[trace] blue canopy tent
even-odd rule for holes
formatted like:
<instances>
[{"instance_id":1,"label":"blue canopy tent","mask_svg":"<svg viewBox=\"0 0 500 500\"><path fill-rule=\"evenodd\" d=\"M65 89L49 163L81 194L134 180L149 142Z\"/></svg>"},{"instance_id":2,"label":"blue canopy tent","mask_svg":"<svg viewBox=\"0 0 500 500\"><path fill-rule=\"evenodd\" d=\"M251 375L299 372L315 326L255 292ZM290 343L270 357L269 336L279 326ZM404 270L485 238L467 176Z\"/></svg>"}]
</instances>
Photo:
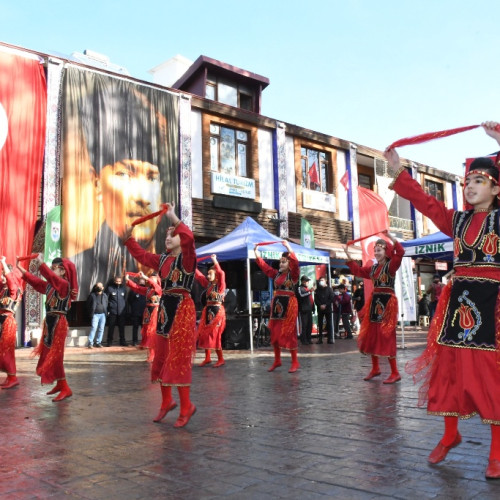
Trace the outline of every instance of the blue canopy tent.
<instances>
[{"instance_id":1,"label":"blue canopy tent","mask_svg":"<svg viewBox=\"0 0 500 500\"><path fill-rule=\"evenodd\" d=\"M405 256L415 258L426 258L444 260L453 260L453 239L449 236L441 232L437 232L417 239L400 242L405 249Z\"/></svg>"},{"instance_id":2,"label":"blue canopy tent","mask_svg":"<svg viewBox=\"0 0 500 500\"><path fill-rule=\"evenodd\" d=\"M255 259L254 247L258 243L263 242L276 241L276 243L260 247L260 253L263 258L269 260L278 260L285 249L282 244L283 239L270 233L249 216L230 233L218 240L196 249L197 258L208 257L212 254L216 254L219 262L234 260L247 260L247 294L249 317L249 332L252 332L253 319L252 314L252 304L250 266L250 259ZM301 265L324 264L329 265L329 252L307 248L297 244L289 242ZM253 352L253 339L250 333L250 347Z\"/></svg>"}]
</instances>

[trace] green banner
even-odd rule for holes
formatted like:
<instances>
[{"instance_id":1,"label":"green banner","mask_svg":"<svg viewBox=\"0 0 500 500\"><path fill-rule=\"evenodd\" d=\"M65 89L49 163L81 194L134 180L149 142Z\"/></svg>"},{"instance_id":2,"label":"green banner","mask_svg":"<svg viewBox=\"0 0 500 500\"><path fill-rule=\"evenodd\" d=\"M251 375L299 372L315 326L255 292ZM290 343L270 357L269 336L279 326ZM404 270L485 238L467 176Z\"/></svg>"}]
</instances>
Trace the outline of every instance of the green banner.
<instances>
[{"instance_id":1,"label":"green banner","mask_svg":"<svg viewBox=\"0 0 500 500\"><path fill-rule=\"evenodd\" d=\"M44 261L50 263L54 258L62 257L61 232L61 206L56 206L47 214L45 232Z\"/></svg>"},{"instance_id":2,"label":"green banner","mask_svg":"<svg viewBox=\"0 0 500 500\"><path fill-rule=\"evenodd\" d=\"M314 231L310 223L303 217L301 220L301 245L307 248L315 249L314 235Z\"/></svg>"},{"instance_id":3,"label":"green banner","mask_svg":"<svg viewBox=\"0 0 500 500\"><path fill-rule=\"evenodd\" d=\"M310 223L303 217L301 220L301 245L307 248L315 249L314 235L314 231ZM315 269L314 264L309 266L303 266L301 269L301 276L305 275L309 277L311 281L310 286L314 285L316 280ZM318 264L327 262L327 258L325 259L318 259Z\"/></svg>"}]
</instances>

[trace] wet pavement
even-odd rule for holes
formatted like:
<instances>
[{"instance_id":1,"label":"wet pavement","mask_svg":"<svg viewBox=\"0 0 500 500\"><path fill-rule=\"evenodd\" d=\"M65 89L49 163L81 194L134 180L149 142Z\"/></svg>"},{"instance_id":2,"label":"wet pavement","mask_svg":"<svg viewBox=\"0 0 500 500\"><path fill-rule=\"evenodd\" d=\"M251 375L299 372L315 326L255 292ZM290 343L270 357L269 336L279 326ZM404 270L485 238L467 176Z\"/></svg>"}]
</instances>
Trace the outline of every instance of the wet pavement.
<instances>
[{"instance_id":1,"label":"wet pavement","mask_svg":"<svg viewBox=\"0 0 500 500\"><path fill-rule=\"evenodd\" d=\"M149 367L144 350L115 347L106 349L67 348L65 366L73 397L54 404L34 374L36 360L29 357L31 349L17 349L18 374L21 384L12 390L0 390L0 497L4 499L47 498L106 499L325 499L329 498L350 499L394 498L405 499L500 499L500 481L485 481L484 474L488 459L490 431L478 418L459 422L463 440L440 465L430 466L425 459L441 437L442 419L416 407L417 389L407 375L395 385L382 385L382 381L389 372L388 362L381 361L382 376L366 383L362 380L370 368L370 359L357 353L355 340L339 340L333 345L301 346L299 350L300 371L289 375L289 354L283 354L283 366L271 374L266 371L273 361L270 348L255 351L226 351L226 366L217 369L193 367L192 399L198 410L185 428L172 428L179 409L172 411L160 425L152 422L160 403L160 387L149 383ZM422 351L425 341L425 330L406 330L404 348L398 349L399 367ZM196 364L204 358L198 351Z\"/></svg>"}]
</instances>

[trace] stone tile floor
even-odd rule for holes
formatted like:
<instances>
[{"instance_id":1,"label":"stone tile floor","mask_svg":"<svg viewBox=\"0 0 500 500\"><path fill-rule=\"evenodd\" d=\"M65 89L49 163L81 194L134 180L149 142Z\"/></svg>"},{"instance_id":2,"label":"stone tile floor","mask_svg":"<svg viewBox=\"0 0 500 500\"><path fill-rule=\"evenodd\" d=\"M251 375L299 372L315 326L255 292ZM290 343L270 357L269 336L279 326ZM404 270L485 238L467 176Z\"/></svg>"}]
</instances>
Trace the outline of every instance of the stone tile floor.
<instances>
[{"instance_id":1,"label":"stone tile floor","mask_svg":"<svg viewBox=\"0 0 500 500\"><path fill-rule=\"evenodd\" d=\"M442 419L430 416L416 407L417 389L408 375L395 385L382 385L382 381L389 372L388 364L382 360L383 376L366 383L362 379L370 369L370 360L357 352L355 340L339 340L333 345L299 346L299 359L303 368L293 375L288 373L289 355L283 354L283 366L271 374L266 371L272 362L272 350L225 351L226 365L219 369L193 367L192 399L198 410L186 428L173 429L178 410L173 410L161 424L152 423L160 404L159 386L150 384L145 351L116 347L104 349L67 348L65 366L74 397L54 404L34 374L36 360L29 357L31 349L16 350L20 387L0 391L0 495L1 499L62 498L89 499L292 499L370 499L387 498L410 499L500 499L500 482L484 480L490 437L489 427L476 418L459 423L464 443L450 452L445 462L433 467L425 459L441 437ZM404 348L398 350L399 367L422 351L425 341L425 330L406 329ZM195 364L203 359L199 351Z\"/></svg>"}]
</instances>

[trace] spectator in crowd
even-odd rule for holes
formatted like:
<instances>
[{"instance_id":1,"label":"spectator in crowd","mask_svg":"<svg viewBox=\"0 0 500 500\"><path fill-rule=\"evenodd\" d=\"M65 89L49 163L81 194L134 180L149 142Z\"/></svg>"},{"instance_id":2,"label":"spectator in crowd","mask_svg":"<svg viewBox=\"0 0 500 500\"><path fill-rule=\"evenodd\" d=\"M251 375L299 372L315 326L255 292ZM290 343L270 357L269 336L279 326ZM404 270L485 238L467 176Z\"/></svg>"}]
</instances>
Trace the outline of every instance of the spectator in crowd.
<instances>
[{"instance_id":1,"label":"spectator in crowd","mask_svg":"<svg viewBox=\"0 0 500 500\"><path fill-rule=\"evenodd\" d=\"M118 326L119 336L121 346L127 346L125 338L126 301L126 290L122 283L122 276L115 276L113 281L108 286L105 291L108 298L108 325L107 346L111 347L113 343L114 332L115 326Z\"/></svg>"},{"instance_id":2,"label":"spectator in crowd","mask_svg":"<svg viewBox=\"0 0 500 500\"><path fill-rule=\"evenodd\" d=\"M318 321L318 339L317 344L323 344L323 334L324 322L326 322L326 331L327 341L329 344L333 344L332 310L332 304L334 296L332 288L328 286L325 277L322 277L318 280L314 298L317 309Z\"/></svg>"},{"instance_id":3,"label":"spectator in crowd","mask_svg":"<svg viewBox=\"0 0 500 500\"><path fill-rule=\"evenodd\" d=\"M87 299L87 305L89 314L91 318L91 328L88 339L88 348L94 348L94 341L97 332L97 339L95 345L95 347L100 348L102 347L102 340L106 322L108 303L108 299L107 295L103 293L104 288L102 283L98 282L94 286Z\"/></svg>"},{"instance_id":4,"label":"spectator in crowd","mask_svg":"<svg viewBox=\"0 0 500 500\"><path fill-rule=\"evenodd\" d=\"M125 284L130 288L127 296L127 300L129 313L132 324L132 346L138 346L138 332L142 323L144 311L146 307L146 295L138 290L133 289L131 286L131 281L126 278ZM144 277L139 277L137 285L142 288L146 288L146 281Z\"/></svg>"},{"instance_id":5,"label":"spectator in crowd","mask_svg":"<svg viewBox=\"0 0 500 500\"><path fill-rule=\"evenodd\" d=\"M351 297L344 284L340 284L334 292L333 306L334 322L334 334L340 338L339 324L341 318L346 334L346 339L352 339L353 337L350 322L352 311Z\"/></svg>"},{"instance_id":6,"label":"spectator in crowd","mask_svg":"<svg viewBox=\"0 0 500 500\"><path fill-rule=\"evenodd\" d=\"M418 304L418 315L419 317L424 316L430 317L430 313L429 302L426 292L423 292L422 297L419 299Z\"/></svg>"},{"instance_id":7,"label":"spectator in crowd","mask_svg":"<svg viewBox=\"0 0 500 500\"><path fill-rule=\"evenodd\" d=\"M436 273L433 278L433 281L426 291L429 295L430 293L429 312L430 320L432 320L436 309L437 304L441 295L442 289L443 291L444 286L441 282L441 277Z\"/></svg>"},{"instance_id":8,"label":"spectator in crowd","mask_svg":"<svg viewBox=\"0 0 500 500\"><path fill-rule=\"evenodd\" d=\"M313 289L308 287L308 285L310 278L305 275L301 277L301 281L297 291L301 330L300 339L302 344L305 345L312 344L312 338L311 340L313 314L315 306L313 296Z\"/></svg>"},{"instance_id":9,"label":"spectator in crowd","mask_svg":"<svg viewBox=\"0 0 500 500\"><path fill-rule=\"evenodd\" d=\"M353 306L359 317L359 313L364 306L365 302L364 288L364 284L363 280L362 280L357 283L357 287L355 291L353 292L352 297Z\"/></svg>"}]
</instances>

